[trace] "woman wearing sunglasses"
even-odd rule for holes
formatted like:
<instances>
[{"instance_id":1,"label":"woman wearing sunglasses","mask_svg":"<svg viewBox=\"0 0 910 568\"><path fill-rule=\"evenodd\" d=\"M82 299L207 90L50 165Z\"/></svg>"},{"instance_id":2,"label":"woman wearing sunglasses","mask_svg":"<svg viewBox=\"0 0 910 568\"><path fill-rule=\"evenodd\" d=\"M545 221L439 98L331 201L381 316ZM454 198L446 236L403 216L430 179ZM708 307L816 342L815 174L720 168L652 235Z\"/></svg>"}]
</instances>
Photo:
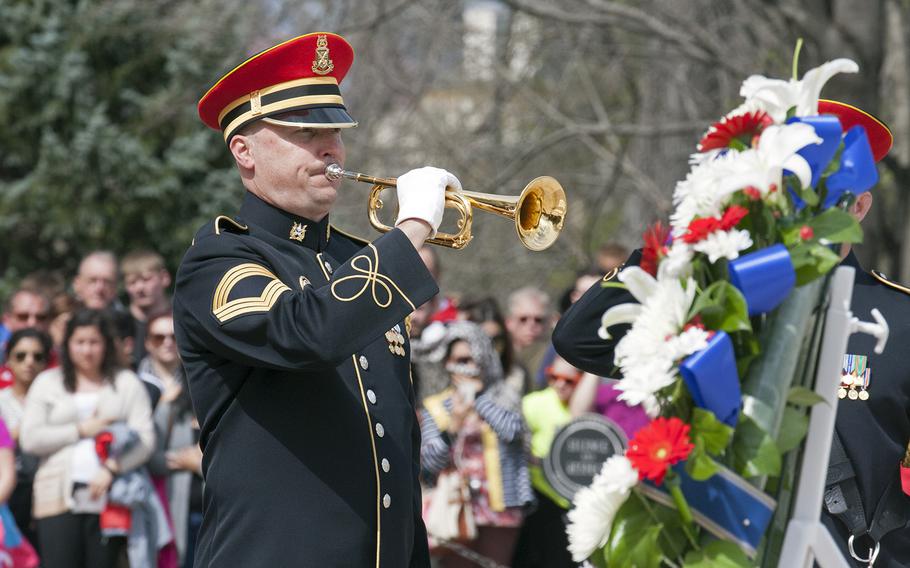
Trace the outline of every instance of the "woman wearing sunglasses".
<instances>
[{"instance_id":1,"label":"woman wearing sunglasses","mask_svg":"<svg viewBox=\"0 0 910 568\"><path fill-rule=\"evenodd\" d=\"M162 393L153 413L157 434L157 447L148 466L155 479L163 481L173 526L176 549L180 566L192 566L194 545L202 517L202 479L201 475L202 453L198 443L199 427L194 415L186 380L174 336L173 312L169 309L148 314L144 345L147 356L141 360L138 370L140 377L147 381L155 381Z\"/></svg>"},{"instance_id":2,"label":"woman wearing sunglasses","mask_svg":"<svg viewBox=\"0 0 910 568\"><path fill-rule=\"evenodd\" d=\"M34 512L44 568L105 568L114 566L123 543L123 538L102 537L98 516L106 504L106 494L115 476L140 466L146 462L153 448L154 433L148 396L139 379L131 371L118 368L114 337L109 319L102 311L82 310L75 313L66 326L61 352L61 366L44 372L37 377L27 396L20 434L23 450L38 455L40 460L34 483ZM137 434L139 442L121 456L100 462L94 437L115 422L122 422Z\"/></svg>"},{"instance_id":3,"label":"woman wearing sunglasses","mask_svg":"<svg viewBox=\"0 0 910 568\"><path fill-rule=\"evenodd\" d=\"M480 326L470 322L460 321L448 324L443 337L431 356L442 363L449 377L449 386L441 393L424 399L421 415L421 464L426 473L438 480L456 475L463 490L460 494L469 496L469 510L476 529L474 537L464 546L503 565L509 564L525 506L532 502L524 441L526 432L521 415L519 394L503 380L501 365L489 339ZM476 566L459 554L449 554L440 558L440 567ZM433 523L428 521L428 530L433 537Z\"/></svg>"},{"instance_id":4,"label":"woman wearing sunglasses","mask_svg":"<svg viewBox=\"0 0 910 568\"><path fill-rule=\"evenodd\" d=\"M52 346L50 335L33 328L27 328L13 332L8 343L5 355L7 368L11 371L13 382L11 386L0 391L0 417L5 423L14 442L18 442L26 396L36 376L47 368ZM32 484L39 460L34 455L23 453L16 443L15 456L16 486L9 500L9 507L19 528L30 542L37 545L31 514L32 502Z\"/></svg>"}]
</instances>

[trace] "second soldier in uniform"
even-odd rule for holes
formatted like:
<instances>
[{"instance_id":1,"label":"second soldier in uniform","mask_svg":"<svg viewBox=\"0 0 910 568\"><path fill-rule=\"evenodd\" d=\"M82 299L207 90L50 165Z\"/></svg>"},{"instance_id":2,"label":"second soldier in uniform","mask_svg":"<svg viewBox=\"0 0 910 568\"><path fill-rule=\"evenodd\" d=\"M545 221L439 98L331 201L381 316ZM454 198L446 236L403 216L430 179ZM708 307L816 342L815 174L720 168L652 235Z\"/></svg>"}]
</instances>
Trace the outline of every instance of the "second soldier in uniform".
<instances>
[{"instance_id":1,"label":"second soldier in uniform","mask_svg":"<svg viewBox=\"0 0 910 568\"><path fill-rule=\"evenodd\" d=\"M822 518L850 565L894 568L910 566L910 497L901 492L899 463L910 439L910 368L906 360L906 348L910 332L910 290L887 280L881 274L864 272L849 246L842 249L843 264L856 269L851 311L862 320L871 321L871 309L878 307L888 321L891 332L885 351L880 355L873 353L874 339L866 334L851 335L842 373L841 402L838 406L835 437L832 449ZM557 351L571 364L590 372L610 377L615 371L613 348L629 326L617 326L609 331L614 338L608 342L597 336L602 314L611 306L636 301L625 288L603 287L598 281L566 312L555 329L553 340ZM879 120L855 107L834 101L819 101L819 113L837 115L845 131L858 124L864 127L876 160L882 159L892 145L891 132ZM851 211L860 220L868 213L873 198L867 191L859 195ZM641 251L635 251L624 266L637 265L641 262ZM603 280L612 280L618 271L612 271Z\"/></svg>"}]
</instances>

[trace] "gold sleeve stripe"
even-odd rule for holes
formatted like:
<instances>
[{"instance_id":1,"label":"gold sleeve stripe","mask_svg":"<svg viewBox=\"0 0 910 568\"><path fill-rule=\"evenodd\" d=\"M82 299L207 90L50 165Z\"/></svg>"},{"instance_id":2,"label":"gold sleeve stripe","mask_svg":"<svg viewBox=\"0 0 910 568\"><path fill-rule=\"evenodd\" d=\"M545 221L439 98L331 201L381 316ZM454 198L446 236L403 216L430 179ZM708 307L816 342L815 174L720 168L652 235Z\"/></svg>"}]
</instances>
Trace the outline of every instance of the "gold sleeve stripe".
<instances>
[{"instance_id":1,"label":"gold sleeve stripe","mask_svg":"<svg viewBox=\"0 0 910 568\"><path fill-rule=\"evenodd\" d=\"M233 268L227 272L216 288L211 309L221 324L235 317L249 313L269 311L281 295L291 289L278 279L272 272L261 266L253 263L246 263ZM228 301L231 291L236 284L246 278L255 276L264 276L272 279L258 297L247 297Z\"/></svg>"},{"instance_id":2,"label":"gold sleeve stripe","mask_svg":"<svg viewBox=\"0 0 910 568\"><path fill-rule=\"evenodd\" d=\"M231 301L214 313L219 322L223 323L229 319L250 313L257 313L268 312L277 301L281 294L290 290L290 288L277 279L268 284L262 294L257 298L244 298Z\"/></svg>"},{"instance_id":3,"label":"gold sleeve stripe","mask_svg":"<svg viewBox=\"0 0 910 568\"><path fill-rule=\"evenodd\" d=\"M217 310L225 304L232 290L236 283L248 277L255 276L264 276L273 279L278 279L272 272L258 264L250 263L246 263L237 266L229 270L224 276L216 288L213 303L213 311Z\"/></svg>"}]
</instances>

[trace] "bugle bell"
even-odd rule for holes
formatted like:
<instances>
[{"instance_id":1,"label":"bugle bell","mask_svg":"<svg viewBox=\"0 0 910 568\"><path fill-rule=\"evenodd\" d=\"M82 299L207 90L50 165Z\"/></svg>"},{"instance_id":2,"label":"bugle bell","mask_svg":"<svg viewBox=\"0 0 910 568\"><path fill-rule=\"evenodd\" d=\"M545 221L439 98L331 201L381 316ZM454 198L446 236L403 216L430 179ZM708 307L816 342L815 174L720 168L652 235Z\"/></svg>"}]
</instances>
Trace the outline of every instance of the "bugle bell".
<instances>
[{"instance_id":1,"label":"bugle bell","mask_svg":"<svg viewBox=\"0 0 910 568\"><path fill-rule=\"evenodd\" d=\"M472 239L473 208L477 208L513 220L520 242L527 248L534 251L544 250L555 242L564 225L567 208L567 202L565 192L557 180L548 176L541 176L529 182L518 196L510 196L464 191L447 188L445 196L446 208L458 209L460 217L457 223L458 231L453 234L440 232L425 242L456 249L463 249ZM328 179L335 181L345 178L360 182L372 184L368 204L368 214L371 225L378 231L385 232L393 229L379 220L378 212L384 205L380 197L381 191L388 187L396 187L396 178L381 178L344 170L340 165L332 163L326 167L325 174Z\"/></svg>"}]
</instances>

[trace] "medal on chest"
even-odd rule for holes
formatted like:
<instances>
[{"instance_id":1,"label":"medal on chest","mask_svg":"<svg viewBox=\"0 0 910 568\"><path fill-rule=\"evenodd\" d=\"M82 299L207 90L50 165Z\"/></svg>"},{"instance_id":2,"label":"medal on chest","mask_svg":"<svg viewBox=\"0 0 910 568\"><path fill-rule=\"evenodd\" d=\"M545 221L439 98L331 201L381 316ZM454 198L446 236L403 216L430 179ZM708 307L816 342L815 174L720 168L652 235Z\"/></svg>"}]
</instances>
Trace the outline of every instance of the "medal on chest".
<instances>
[{"instance_id":1,"label":"medal on chest","mask_svg":"<svg viewBox=\"0 0 910 568\"><path fill-rule=\"evenodd\" d=\"M404 337L401 331L400 325L396 324L393 328L385 333L385 336L388 342L388 346L391 353L399 356L403 356L407 353L404 348Z\"/></svg>"},{"instance_id":2,"label":"medal on chest","mask_svg":"<svg viewBox=\"0 0 910 568\"><path fill-rule=\"evenodd\" d=\"M868 366L868 356L851 354L845 354L841 374L840 387L838 390L838 397L841 399L858 400L864 401L869 399L869 388L870 384L871 370Z\"/></svg>"}]
</instances>

